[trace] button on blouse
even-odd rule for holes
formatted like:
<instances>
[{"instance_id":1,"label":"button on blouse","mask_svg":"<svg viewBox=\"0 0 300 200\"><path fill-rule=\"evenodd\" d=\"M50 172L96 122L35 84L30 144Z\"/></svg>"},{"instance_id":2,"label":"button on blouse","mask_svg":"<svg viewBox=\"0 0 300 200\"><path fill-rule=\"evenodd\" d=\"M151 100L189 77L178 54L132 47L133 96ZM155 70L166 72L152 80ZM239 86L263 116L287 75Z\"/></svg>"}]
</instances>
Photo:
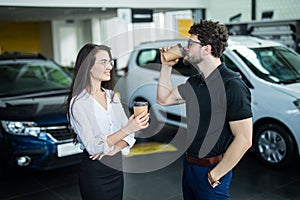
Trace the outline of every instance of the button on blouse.
<instances>
[{"instance_id":1,"label":"button on blouse","mask_svg":"<svg viewBox=\"0 0 300 200\"><path fill-rule=\"evenodd\" d=\"M102 153L107 153L113 150L115 146L109 147L107 143L107 137L112 134L116 132L126 125L128 121L128 119L125 113L120 100L116 94L112 102L111 97L112 91L105 89L107 101L107 110L103 107L96 101L92 95L90 95L85 89L74 101L74 97L71 102L71 112L70 119L71 125L77 135L77 137L82 149L86 149L91 155ZM129 146L128 146L122 150L122 154L128 154L135 141L134 137L134 133L133 133L122 139L127 142Z\"/></svg>"}]
</instances>

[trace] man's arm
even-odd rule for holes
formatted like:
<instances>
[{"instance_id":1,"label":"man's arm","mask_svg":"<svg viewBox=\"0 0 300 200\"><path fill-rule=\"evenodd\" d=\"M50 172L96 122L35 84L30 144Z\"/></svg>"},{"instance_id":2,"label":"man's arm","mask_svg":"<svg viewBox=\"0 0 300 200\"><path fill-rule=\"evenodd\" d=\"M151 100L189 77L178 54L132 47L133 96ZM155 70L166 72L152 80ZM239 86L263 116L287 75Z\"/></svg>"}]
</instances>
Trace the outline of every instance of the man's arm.
<instances>
[{"instance_id":1,"label":"man's arm","mask_svg":"<svg viewBox=\"0 0 300 200\"><path fill-rule=\"evenodd\" d=\"M172 66L176 64L178 60L166 62L165 58L162 55L163 50L161 49L160 48L162 67L161 65L161 69L160 76L158 81L157 96L157 100L156 100L158 104L166 106L166 105L170 105L183 103L185 102L182 98L177 88L178 87L174 88L172 87L171 78Z\"/></svg>"},{"instance_id":2,"label":"man's arm","mask_svg":"<svg viewBox=\"0 0 300 200\"><path fill-rule=\"evenodd\" d=\"M234 139L226 151L223 158L220 162L210 173L213 179L214 180L218 180L222 177L228 172L236 165L251 146L252 144L252 118L248 118L246 119L229 122L231 130L234 136Z\"/></svg>"}]
</instances>

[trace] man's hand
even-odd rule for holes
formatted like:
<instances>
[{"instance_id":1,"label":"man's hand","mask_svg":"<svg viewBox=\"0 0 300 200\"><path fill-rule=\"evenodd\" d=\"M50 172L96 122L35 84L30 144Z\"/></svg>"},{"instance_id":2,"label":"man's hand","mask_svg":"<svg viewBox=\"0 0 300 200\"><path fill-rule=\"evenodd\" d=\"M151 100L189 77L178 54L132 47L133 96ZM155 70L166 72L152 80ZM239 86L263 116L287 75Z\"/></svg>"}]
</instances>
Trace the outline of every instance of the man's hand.
<instances>
[{"instance_id":1,"label":"man's hand","mask_svg":"<svg viewBox=\"0 0 300 200\"><path fill-rule=\"evenodd\" d=\"M159 48L160 54L160 56L162 64L163 65L171 67L176 64L178 63L179 59L174 60L172 61L168 61L168 63L163 55L163 52L167 51L165 50L167 49Z\"/></svg>"}]
</instances>

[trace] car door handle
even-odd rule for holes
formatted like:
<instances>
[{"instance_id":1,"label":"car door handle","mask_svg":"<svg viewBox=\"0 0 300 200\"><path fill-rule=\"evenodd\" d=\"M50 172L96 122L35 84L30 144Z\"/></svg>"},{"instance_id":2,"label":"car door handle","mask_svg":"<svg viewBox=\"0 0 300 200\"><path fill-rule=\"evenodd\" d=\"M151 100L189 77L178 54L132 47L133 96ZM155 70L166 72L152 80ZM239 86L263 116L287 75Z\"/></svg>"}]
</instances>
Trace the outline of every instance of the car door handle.
<instances>
[{"instance_id":1,"label":"car door handle","mask_svg":"<svg viewBox=\"0 0 300 200\"><path fill-rule=\"evenodd\" d=\"M158 81L160 79L158 78L154 78L155 81Z\"/></svg>"}]
</instances>

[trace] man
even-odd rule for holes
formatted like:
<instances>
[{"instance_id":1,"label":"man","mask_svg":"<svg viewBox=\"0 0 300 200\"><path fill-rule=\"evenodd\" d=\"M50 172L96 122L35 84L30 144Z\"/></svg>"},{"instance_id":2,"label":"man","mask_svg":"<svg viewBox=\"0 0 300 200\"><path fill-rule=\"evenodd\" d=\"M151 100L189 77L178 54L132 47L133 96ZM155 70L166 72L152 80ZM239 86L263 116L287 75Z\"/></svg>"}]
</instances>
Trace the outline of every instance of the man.
<instances>
[{"instance_id":1,"label":"man","mask_svg":"<svg viewBox=\"0 0 300 200\"><path fill-rule=\"evenodd\" d=\"M201 72L197 75L191 76L185 83L173 88L171 82L171 75L172 67L178 60L167 62L162 55L162 52L167 50L161 50L162 67L158 83L157 100L159 104L164 106L177 104L186 103L187 121L187 133L191 141L186 151L184 162L183 178L182 179L183 195L185 200L202 200L229 199L229 190L232 174L232 170L252 144L252 125L251 96L250 91L236 73L227 68L220 58L227 46L228 34L226 26L217 22L210 20L202 20L198 23L194 23L189 30L190 37L185 52L184 60L196 67Z\"/></svg>"}]
</instances>

